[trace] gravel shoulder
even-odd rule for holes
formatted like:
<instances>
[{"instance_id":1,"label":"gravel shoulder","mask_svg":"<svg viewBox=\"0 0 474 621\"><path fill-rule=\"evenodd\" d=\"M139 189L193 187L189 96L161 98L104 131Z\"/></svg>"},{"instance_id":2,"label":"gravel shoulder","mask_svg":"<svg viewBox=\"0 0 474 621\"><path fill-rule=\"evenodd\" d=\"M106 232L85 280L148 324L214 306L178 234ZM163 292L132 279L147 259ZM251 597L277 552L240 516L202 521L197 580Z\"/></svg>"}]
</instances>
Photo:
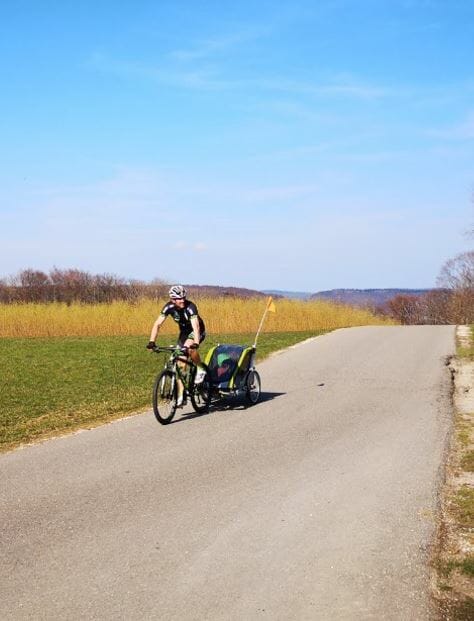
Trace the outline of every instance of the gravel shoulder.
<instances>
[{"instance_id":1,"label":"gravel shoulder","mask_svg":"<svg viewBox=\"0 0 474 621\"><path fill-rule=\"evenodd\" d=\"M445 481L441 494L437 537L438 543L433 560L433 592L439 608L438 613L440 619L448 621L469 621L474 619L474 359L471 353L451 357L449 365L452 376L452 385L454 416L454 425L448 455L446 460ZM469 326L458 326L456 333L459 352L472 352L474 347L472 331Z\"/></svg>"}]
</instances>

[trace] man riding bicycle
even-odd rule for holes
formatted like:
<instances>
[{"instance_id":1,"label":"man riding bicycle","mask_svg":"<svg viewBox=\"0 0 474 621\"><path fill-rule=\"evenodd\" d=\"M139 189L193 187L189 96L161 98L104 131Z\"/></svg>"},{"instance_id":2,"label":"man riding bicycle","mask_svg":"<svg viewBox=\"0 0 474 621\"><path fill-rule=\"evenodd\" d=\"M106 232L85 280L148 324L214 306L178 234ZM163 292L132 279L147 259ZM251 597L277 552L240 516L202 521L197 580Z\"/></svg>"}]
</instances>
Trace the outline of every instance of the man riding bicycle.
<instances>
[{"instance_id":1,"label":"man riding bicycle","mask_svg":"<svg viewBox=\"0 0 474 621\"><path fill-rule=\"evenodd\" d=\"M152 328L149 342L147 348L152 350L155 346L155 340L162 324L170 315L179 326L179 332L178 343L190 356L197 369L195 379L195 383L200 383L204 380L206 373L197 350L200 343L205 339L205 326L203 321L199 315L196 305L191 301L187 299L187 293L185 289L182 285L173 285L169 291L170 300L162 309ZM183 405L183 387L180 381L178 385L179 391L177 405L179 406Z\"/></svg>"}]
</instances>

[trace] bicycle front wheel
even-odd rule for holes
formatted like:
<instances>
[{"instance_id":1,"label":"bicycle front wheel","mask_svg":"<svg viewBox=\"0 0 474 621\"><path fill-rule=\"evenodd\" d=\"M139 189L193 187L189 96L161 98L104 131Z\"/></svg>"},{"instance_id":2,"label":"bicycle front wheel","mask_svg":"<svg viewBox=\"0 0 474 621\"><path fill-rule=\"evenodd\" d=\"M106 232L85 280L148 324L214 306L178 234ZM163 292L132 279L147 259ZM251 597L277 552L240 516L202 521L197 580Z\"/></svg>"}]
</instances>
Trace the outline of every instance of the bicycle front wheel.
<instances>
[{"instance_id":1,"label":"bicycle front wheel","mask_svg":"<svg viewBox=\"0 0 474 621\"><path fill-rule=\"evenodd\" d=\"M175 413L177 405L177 394L176 377L174 373L168 370L163 370L156 379L153 390L153 408L156 419L163 425L170 423Z\"/></svg>"},{"instance_id":2,"label":"bicycle front wheel","mask_svg":"<svg viewBox=\"0 0 474 621\"><path fill-rule=\"evenodd\" d=\"M206 374L203 381L199 383L194 383L190 396L192 407L198 413L203 413L209 411L212 393L212 387L208 370L206 368Z\"/></svg>"}]
</instances>

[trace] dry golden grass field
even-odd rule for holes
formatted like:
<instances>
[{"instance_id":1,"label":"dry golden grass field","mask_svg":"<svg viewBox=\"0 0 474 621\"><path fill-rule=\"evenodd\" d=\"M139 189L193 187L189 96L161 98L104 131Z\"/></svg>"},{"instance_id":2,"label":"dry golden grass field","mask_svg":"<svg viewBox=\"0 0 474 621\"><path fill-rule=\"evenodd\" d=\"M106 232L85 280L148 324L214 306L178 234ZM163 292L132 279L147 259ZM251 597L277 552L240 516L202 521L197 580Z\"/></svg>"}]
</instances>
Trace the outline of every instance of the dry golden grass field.
<instances>
[{"instance_id":1,"label":"dry golden grass field","mask_svg":"<svg viewBox=\"0 0 474 621\"><path fill-rule=\"evenodd\" d=\"M148 335L153 323L166 300L156 302L146 299L137 303L117 302L96 305L75 303L68 305L61 303L37 303L0 305L0 337L99 336ZM391 322L375 315L365 309L355 308L323 301L304 301L283 299L275 301L276 313L268 313L264 328L264 332L283 332L321 330L363 325L383 325ZM208 334L255 332L266 306L265 299L208 298L197 301L199 312L205 321ZM176 326L170 318L162 327L161 334L176 334Z\"/></svg>"}]
</instances>

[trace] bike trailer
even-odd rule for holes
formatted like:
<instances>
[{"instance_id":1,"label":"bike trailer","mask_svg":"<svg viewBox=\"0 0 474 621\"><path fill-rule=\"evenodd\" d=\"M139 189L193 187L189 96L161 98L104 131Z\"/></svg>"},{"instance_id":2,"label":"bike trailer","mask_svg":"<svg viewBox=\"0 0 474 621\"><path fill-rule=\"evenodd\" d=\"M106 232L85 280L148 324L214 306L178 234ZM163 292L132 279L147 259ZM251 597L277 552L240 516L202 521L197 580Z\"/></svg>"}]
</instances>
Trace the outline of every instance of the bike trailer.
<instances>
[{"instance_id":1,"label":"bike trailer","mask_svg":"<svg viewBox=\"0 0 474 621\"><path fill-rule=\"evenodd\" d=\"M255 353L255 348L251 346L246 346L230 344L220 344L213 347L208 351L205 362L209 368L211 380L215 387L222 391L228 392L237 391L243 387L245 378L249 370L254 367Z\"/></svg>"}]
</instances>

